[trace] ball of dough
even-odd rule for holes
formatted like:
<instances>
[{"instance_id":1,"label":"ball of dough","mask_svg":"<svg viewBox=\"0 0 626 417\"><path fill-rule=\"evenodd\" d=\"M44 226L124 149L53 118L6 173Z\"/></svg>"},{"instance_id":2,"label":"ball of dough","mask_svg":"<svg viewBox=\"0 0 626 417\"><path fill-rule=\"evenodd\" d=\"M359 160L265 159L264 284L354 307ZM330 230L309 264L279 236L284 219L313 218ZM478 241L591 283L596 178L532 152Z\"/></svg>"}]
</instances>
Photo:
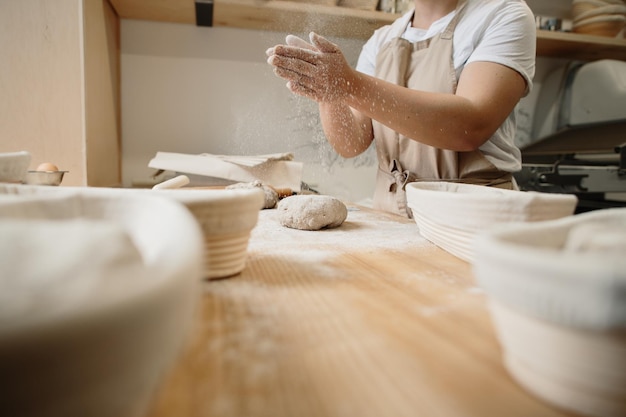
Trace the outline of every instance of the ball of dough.
<instances>
[{"instance_id":1,"label":"ball of dough","mask_svg":"<svg viewBox=\"0 0 626 417\"><path fill-rule=\"evenodd\" d=\"M226 189L251 189L256 187L260 188L264 191L265 201L263 209L271 209L275 207L278 202L279 198L278 194L275 189L267 185L264 185L261 181L257 181L252 182L248 183L238 183L227 186Z\"/></svg>"},{"instance_id":2,"label":"ball of dough","mask_svg":"<svg viewBox=\"0 0 626 417\"><path fill-rule=\"evenodd\" d=\"M334 228L340 226L347 217L347 208L344 203L334 197L323 195L295 195L283 199L278 204L277 208L279 212L279 220L281 224L286 227L304 230L317 230L325 228Z\"/></svg>"}]
</instances>

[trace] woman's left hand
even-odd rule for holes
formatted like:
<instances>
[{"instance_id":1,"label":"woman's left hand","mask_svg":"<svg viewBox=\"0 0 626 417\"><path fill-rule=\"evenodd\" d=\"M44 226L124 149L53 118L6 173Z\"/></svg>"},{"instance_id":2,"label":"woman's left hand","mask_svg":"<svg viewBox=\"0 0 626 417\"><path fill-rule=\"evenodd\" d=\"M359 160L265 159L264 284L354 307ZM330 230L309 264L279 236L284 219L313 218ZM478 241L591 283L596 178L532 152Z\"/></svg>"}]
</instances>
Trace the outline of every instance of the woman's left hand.
<instances>
[{"instance_id":1,"label":"woman's left hand","mask_svg":"<svg viewBox=\"0 0 626 417\"><path fill-rule=\"evenodd\" d=\"M324 38L312 32L310 36L311 44L293 35L287 36L287 45L278 45L267 50L268 58L267 62L274 67L274 73L288 81L287 86L292 92L312 99L318 102L331 102L341 100L350 92L350 80L353 71L348 64L338 46Z\"/></svg>"}]
</instances>

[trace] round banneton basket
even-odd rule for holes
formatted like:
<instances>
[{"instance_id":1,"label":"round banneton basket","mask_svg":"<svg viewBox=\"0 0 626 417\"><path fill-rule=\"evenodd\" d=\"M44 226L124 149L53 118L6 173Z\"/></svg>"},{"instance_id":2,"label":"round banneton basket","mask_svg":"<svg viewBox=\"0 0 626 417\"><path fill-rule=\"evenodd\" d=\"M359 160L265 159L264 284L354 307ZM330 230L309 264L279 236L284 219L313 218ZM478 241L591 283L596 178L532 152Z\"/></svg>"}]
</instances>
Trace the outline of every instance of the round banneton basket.
<instances>
[{"instance_id":1,"label":"round banneton basket","mask_svg":"<svg viewBox=\"0 0 626 417\"><path fill-rule=\"evenodd\" d=\"M513 377L530 392L559 407L593 417L616 417L626 415L626 257L626 209L606 209L556 220L526 224L521 223L504 225L481 234L476 241L474 272L477 280L488 296L491 315L503 350L505 366Z\"/></svg>"},{"instance_id":2,"label":"round banneton basket","mask_svg":"<svg viewBox=\"0 0 626 417\"><path fill-rule=\"evenodd\" d=\"M224 278L238 274L244 270L247 258L247 250L251 232L257 224L259 211L264 207L264 195L262 190L257 187L252 189L222 190L224 189L204 190L200 189L154 190L149 192L169 197L184 204L198 221L203 232L205 245L204 260L204 274L206 278L213 279Z\"/></svg>"},{"instance_id":3,"label":"round banneton basket","mask_svg":"<svg viewBox=\"0 0 626 417\"><path fill-rule=\"evenodd\" d=\"M515 222L530 222L555 219L571 215L575 210L577 198L571 195L516 191L476 185L440 181L424 182L413 182L406 185L407 202L421 235L441 248L466 261L471 262L473 258L473 240L477 234L496 224Z\"/></svg>"},{"instance_id":4,"label":"round banneton basket","mask_svg":"<svg viewBox=\"0 0 626 417\"><path fill-rule=\"evenodd\" d=\"M180 352L193 322L202 278L202 234L193 216L179 203L153 196L110 197L90 195L17 195L0 194L0 231L4 239L0 241L0 343L0 415L31 417L132 417L144 415L157 386Z\"/></svg>"}]
</instances>

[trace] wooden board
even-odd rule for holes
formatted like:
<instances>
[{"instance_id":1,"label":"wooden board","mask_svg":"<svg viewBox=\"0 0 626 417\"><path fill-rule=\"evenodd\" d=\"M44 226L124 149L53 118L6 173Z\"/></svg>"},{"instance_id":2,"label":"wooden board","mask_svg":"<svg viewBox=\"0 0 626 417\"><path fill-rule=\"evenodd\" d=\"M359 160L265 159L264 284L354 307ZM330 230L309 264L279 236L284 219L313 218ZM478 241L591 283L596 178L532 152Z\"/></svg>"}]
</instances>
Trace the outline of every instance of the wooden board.
<instances>
[{"instance_id":1,"label":"wooden board","mask_svg":"<svg viewBox=\"0 0 626 417\"><path fill-rule=\"evenodd\" d=\"M290 1L264 1L260 6L258 1L242 0L224 1L217 0L215 6L215 26L235 27L262 30L269 30L283 32L306 33L313 31L328 36L334 36L365 39L369 38L375 30L384 25L392 22L398 16L380 12L354 9L316 4L301 3Z\"/></svg>"},{"instance_id":2,"label":"wooden board","mask_svg":"<svg viewBox=\"0 0 626 417\"><path fill-rule=\"evenodd\" d=\"M186 350L158 392L148 416L260 416L284 417L354 416L460 416L554 417L568 415L534 398L515 383L503 369L501 353L486 307L486 298L473 279L470 266L419 237L416 225L410 220L361 208L352 208L345 223L338 229L311 232L286 229L278 223L276 210L263 210L251 237L247 267L239 276L205 283L197 323Z\"/></svg>"},{"instance_id":3,"label":"wooden board","mask_svg":"<svg viewBox=\"0 0 626 417\"><path fill-rule=\"evenodd\" d=\"M368 38L374 30L385 24L392 22L396 15L367 10L360 10L310 2L271 0L214 0L214 26L302 33L312 31L316 31L327 36L338 36L352 38ZM180 23L195 24L195 4L193 0L110 0L121 18L162 21Z\"/></svg>"},{"instance_id":4,"label":"wooden board","mask_svg":"<svg viewBox=\"0 0 626 417\"><path fill-rule=\"evenodd\" d=\"M109 0L118 14L121 18L159 21L180 23L195 24L195 4L194 0Z\"/></svg>"}]
</instances>

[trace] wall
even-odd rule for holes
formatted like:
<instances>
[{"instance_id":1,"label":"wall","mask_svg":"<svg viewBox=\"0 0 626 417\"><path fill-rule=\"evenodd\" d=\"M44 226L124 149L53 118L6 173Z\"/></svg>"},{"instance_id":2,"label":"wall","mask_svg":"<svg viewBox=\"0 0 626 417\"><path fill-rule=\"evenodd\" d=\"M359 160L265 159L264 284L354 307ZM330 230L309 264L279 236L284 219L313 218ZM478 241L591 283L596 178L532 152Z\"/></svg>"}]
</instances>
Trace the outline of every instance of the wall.
<instances>
[{"instance_id":1,"label":"wall","mask_svg":"<svg viewBox=\"0 0 626 417\"><path fill-rule=\"evenodd\" d=\"M372 149L362 156L348 160L338 157L325 141L317 114L317 106L312 101L295 96L288 91L283 80L275 76L266 61L265 49L283 41L286 34L225 28L203 28L185 25L123 20L121 28L123 183L128 186L146 181L155 171L147 167L149 160L159 151L197 154L201 153L251 155L291 151L297 159L305 164L303 180L318 191L356 201L370 197L373 192L375 154ZM351 64L355 65L361 45L360 41L331 39L341 46Z\"/></svg>"},{"instance_id":2,"label":"wall","mask_svg":"<svg viewBox=\"0 0 626 417\"><path fill-rule=\"evenodd\" d=\"M239 154L248 155L290 151L305 164L303 180L321 192L354 201L364 202L372 195L376 167L373 149L355 159L347 160L337 156L325 141L318 119L316 105L310 101L293 95L285 88L283 80L275 76L266 62L265 49L284 41L284 33L265 32L225 28L206 28L184 25L128 20L122 20L121 30L123 186L148 184L154 171L146 166L157 151L189 153ZM557 60L539 59L536 81L537 87L519 106L520 142L528 141L536 94L546 73L561 62ZM348 39L331 39L339 45L352 65L356 62L363 41ZM569 11L569 1L558 0L546 5L537 0L536 6L541 14L562 16Z\"/></svg>"},{"instance_id":3,"label":"wall","mask_svg":"<svg viewBox=\"0 0 626 417\"><path fill-rule=\"evenodd\" d=\"M83 133L83 84L81 32L82 3L78 1L30 0L26 1L0 1L0 97L0 152L29 151L32 155L30 168L34 169L39 163L49 161L72 173L67 179L68 183L75 179L80 183L85 176Z\"/></svg>"}]
</instances>

